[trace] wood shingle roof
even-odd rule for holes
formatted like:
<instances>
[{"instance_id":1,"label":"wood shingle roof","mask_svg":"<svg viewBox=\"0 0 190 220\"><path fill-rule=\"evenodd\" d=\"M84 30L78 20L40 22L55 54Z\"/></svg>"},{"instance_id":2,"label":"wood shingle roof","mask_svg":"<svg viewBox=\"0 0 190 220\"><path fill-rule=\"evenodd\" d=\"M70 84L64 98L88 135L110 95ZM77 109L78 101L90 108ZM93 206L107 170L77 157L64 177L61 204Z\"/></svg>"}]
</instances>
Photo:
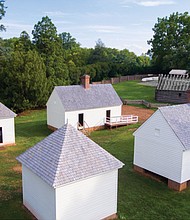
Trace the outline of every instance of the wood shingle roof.
<instances>
[{"instance_id":1,"label":"wood shingle roof","mask_svg":"<svg viewBox=\"0 0 190 220\"><path fill-rule=\"evenodd\" d=\"M65 111L69 111L82 110L98 108L117 106L123 105L122 104L122 102L111 84L100 84L96 85L90 85L90 89L83 89L85 88L81 85L63 86L56 86L55 89L64 107Z\"/></svg>"},{"instance_id":2,"label":"wood shingle roof","mask_svg":"<svg viewBox=\"0 0 190 220\"><path fill-rule=\"evenodd\" d=\"M16 114L3 104L0 102L0 118L11 118L16 117Z\"/></svg>"},{"instance_id":3,"label":"wood shingle roof","mask_svg":"<svg viewBox=\"0 0 190 220\"><path fill-rule=\"evenodd\" d=\"M180 104L182 105L177 105L162 107L159 108L159 110L162 114L166 120L167 122L174 132L183 145L185 150L189 150L190 148L190 104Z\"/></svg>"},{"instance_id":4,"label":"wood shingle roof","mask_svg":"<svg viewBox=\"0 0 190 220\"><path fill-rule=\"evenodd\" d=\"M98 175L102 173L121 168L124 164L117 159L79 131L70 125L68 123L62 127L54 132L31 148L16 158L22 163L22 164L31 170L40 177L51 186L55 188L68 183L91 177L91 176Z\"/></svg>"}]
</instances>

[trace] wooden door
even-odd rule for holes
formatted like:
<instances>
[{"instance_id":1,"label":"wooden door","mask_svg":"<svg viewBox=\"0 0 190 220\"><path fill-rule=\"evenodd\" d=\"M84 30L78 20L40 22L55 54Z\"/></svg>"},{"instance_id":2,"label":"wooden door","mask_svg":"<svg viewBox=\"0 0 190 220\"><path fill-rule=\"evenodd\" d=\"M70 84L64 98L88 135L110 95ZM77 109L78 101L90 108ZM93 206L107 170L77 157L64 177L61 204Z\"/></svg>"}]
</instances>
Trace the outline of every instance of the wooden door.
<instances>
[{"instance_id":1,"label":"wooden door","mask_svg":"<svg viewBox=\"0 0 190 220\"><path fill-rule=\"evenodd\" d=\"M106 122L110 122L111 110L106 110Z\"/></svg>"},{"instance_id":2,"label":"wooden door","mask_svg":"<svg viewBox=\"0 0 190 220\"><path fill-rule=\"evenodd\" d=\"M0 127L0 143L3 143L3 138L2 127Z\"/></svg>"},{"instance_id":3,"label":"wooden door","mask_svg":"<svg viewBox=\"0 0 190 220\"><path fill-rule=\"evenodd\" d=\"M78 121L82 127L84 124L84 114L82 113L78 115Z\"/></svg>"}]
</instances>

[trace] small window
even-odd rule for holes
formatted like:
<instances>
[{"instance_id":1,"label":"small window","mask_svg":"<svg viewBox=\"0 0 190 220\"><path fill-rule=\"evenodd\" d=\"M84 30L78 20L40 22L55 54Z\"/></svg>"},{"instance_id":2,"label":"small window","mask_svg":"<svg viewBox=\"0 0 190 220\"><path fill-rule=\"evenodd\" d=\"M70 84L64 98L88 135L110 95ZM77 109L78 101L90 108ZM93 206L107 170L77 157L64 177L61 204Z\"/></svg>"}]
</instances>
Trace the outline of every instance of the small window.
<instances>
[{"instance_id":1,"label":"small window","mask_svg":"<svg viewBox=\"0 0 190 220\"><path fill-rule=\"evenodd\" d=\"M160 136L160 129L156 128L155 129L155 136Z\"/></svg>"},{"instance_id":2,"label":"small window","mask_svg":"<svg viewBox=\"0 0 190 220\"><path fill-rule=\"evenodd\" d=\"M180 93L178 93L178 95L180 98L182 94Z\"/></svg>"}]
</instances>

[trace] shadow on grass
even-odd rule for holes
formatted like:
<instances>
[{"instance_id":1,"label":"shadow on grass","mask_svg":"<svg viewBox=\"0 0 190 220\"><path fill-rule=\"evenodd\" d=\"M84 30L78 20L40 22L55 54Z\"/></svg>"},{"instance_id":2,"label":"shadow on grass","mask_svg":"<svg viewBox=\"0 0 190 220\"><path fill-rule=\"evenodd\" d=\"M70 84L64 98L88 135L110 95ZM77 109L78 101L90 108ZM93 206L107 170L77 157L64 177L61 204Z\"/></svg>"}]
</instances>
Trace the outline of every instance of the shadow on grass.
<instances>
[{"instance_id":1,"label":"shadow on grass","mask_svg":"<svg viewBox=\"0 0 190 220\"><path fill-rule=\"evenodd\" d=\"M33 137L43 137L48 136L51 132L48 128L46 122L46 120L42 120L40 121L36 121L26 122L17 122L16 125L16 137L24 137L28 138Z\"/></svg>"}]
</instances>

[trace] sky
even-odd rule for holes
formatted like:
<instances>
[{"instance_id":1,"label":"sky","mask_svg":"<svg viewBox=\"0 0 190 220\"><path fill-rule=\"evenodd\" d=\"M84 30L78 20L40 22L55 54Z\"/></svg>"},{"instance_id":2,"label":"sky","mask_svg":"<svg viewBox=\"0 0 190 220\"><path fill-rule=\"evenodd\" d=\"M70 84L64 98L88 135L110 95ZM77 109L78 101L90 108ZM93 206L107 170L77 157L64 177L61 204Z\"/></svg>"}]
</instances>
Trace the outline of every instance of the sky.
<instances>
[{"instance_id":1,"label":"sky","mask_svg":"<svg viewBox=\"0 0 190 220\"><path fill-rule=\"evenodd\" d=\"M3 39L15 37L19 37L22 31L26 31L32 37L31 33L35 25L45 16L49 17L57 28L57 33L68 32L81 44L81 47L94 48L99 38L104 43L106 47L115 48L120 50L127 49L137 55L148 52L147 51L150 47L146 42L153 37L153 33L152 29L157 22L158 18L168 17L174 12L184 13L185 11L190 12L190 0L53 0L5 0L5 4L7 7L5 16L0 22L2 24L6 27L6 32L0 32L0 35Z\"/></svg>"}]
</instances>

